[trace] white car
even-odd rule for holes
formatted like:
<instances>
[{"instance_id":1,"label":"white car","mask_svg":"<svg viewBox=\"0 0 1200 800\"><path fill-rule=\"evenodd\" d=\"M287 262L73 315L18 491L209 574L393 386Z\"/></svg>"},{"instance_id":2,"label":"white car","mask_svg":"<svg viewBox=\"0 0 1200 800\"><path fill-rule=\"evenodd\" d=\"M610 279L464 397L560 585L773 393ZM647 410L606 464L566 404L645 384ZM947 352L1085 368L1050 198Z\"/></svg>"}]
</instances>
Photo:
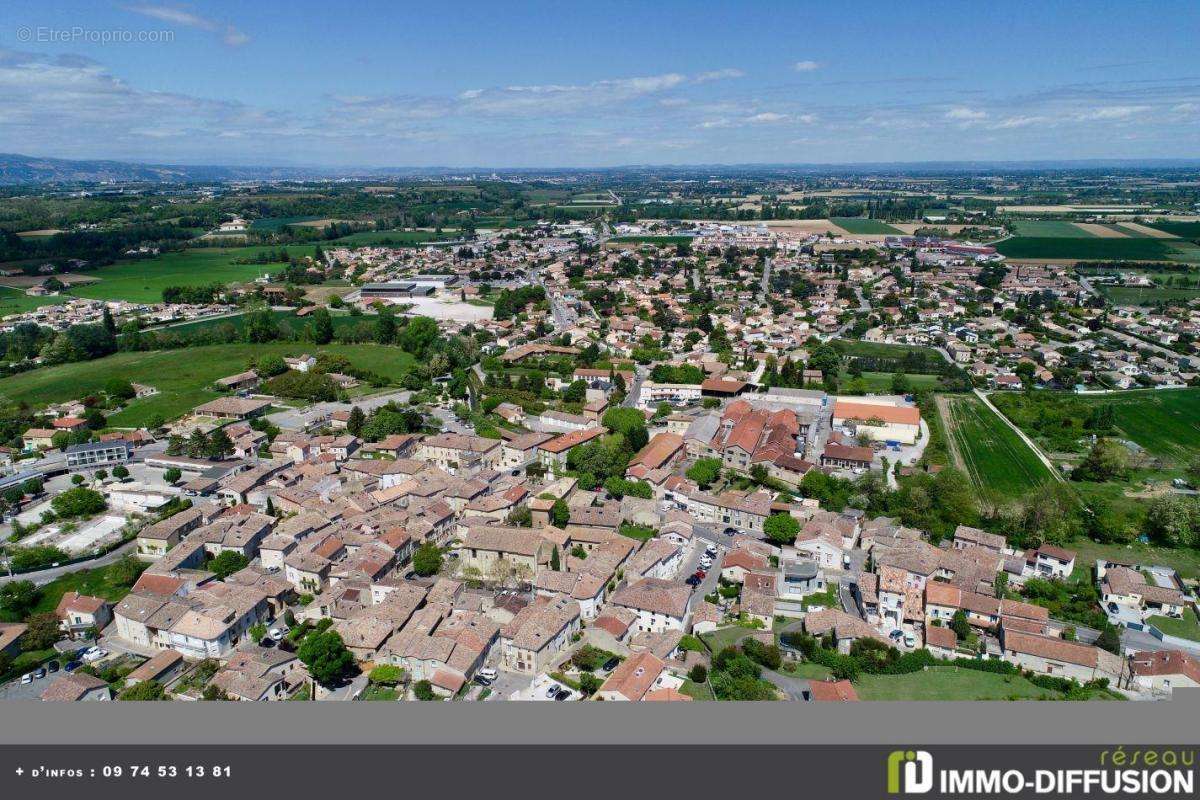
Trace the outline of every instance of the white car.
<instances>
[{"instance_id":1,"label":"white car","mask_svg":"<svg viewBox=\"0 0 1200 800\"><path fill-rule=\"evenodd\" d=\"M497 669L486 667L478 670L476 674L489 680L494 680L498 677Z\"/></svg>"},{"instance_id":2,"label":"white car","mask_svg":"<svg viewBox=\"0 0 1200 800\"><path fill-rule=\"evenodd\" d=\"M713 560L707 557L704 557L699 560L700 565L706 569L712 566Z\"/></svg>"},{"instance_id":3,"label":"white car","mask_svg":"<svg viewBox=\"0 0 1200 800\"><path fill-rule=\"evenodd\" d=\"M91 663L102 659L108 655L108 651L97 647L91 647L85 652L81 658L82 661L86 663Z\"/></svg>"},{"instance_id":4,"label":"white car","mask_svg":"<svg viewBox=\"0 0 1200 800\"><path fill-rule=\"evenodd\" d=\"M904 643L907 647L913 648L917 645L917 640L914 634L910 633L905 633L903 639L904 637Z\"/></svg>"},{"instance_id":5,"label":"white car","mask_svg":"<svg viewBox=\"0 0 1200 800\"><path fill-rule=\"evenodd\" d=\"M282 629L278 628L273 628L269 631L269 635L271 639L277 642L283 640L285 633Z\"/></svg>"},{"instance_id":6,"label":"white car","mask_svg":"<svg viewBox=\"0 0 1200 800\"><path fill-rule=\"evenodd\" d=\"M552 683L548 687L545 692L545 698L554 698L558 692L560 688L557 684Z\"/></svg>"},{"instance_id":7,"label":"white car","mask_svg":"<svg viewBox=\"0 0 1200 800\"><path fill-rule=\"evenodd\" d=\"M33 673L25 673L21 678L21 684L29 684L33 682Z\"/></svg>"}]
</instances>

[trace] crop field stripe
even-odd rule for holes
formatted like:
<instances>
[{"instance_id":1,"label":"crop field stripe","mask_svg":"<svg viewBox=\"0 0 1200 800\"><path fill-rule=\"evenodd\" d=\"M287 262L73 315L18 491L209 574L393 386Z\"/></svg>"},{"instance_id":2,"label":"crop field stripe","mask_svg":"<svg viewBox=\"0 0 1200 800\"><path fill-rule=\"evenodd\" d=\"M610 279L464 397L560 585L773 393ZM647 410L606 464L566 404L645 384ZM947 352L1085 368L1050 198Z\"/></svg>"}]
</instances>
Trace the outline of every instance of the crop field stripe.
<instances>
[{"instance_id":1,"label":"crop field stripe","mask_svg":"<svg viewBox=\"0 0 1200 800\"><path fill-rule=\"evenodd\" d=\"M958 449L967 466L970 477L983 492L1001 498L1015 499L1052 479L1045 467L1037 457L1009 427L976 398L963 397L951 399L951 419Z\"/></svg>"}]
</instances>

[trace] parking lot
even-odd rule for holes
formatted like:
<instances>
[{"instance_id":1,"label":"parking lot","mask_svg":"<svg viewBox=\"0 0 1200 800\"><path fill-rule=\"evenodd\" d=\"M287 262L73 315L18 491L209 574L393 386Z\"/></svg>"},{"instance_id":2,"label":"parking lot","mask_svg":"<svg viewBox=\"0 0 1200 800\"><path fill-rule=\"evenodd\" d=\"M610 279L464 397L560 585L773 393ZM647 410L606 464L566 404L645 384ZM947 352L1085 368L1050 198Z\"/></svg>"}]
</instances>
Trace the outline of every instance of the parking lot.
<instances>
[{"instance_id":1,"label":"parking lot","mask_svg":"<svg viewBox=\"0 0 1200 800\"><path fill-rule=\"evenodd\" d=\"M564 701L580 700L582 695L545 674L540 674L533 680L532 684L525 689L509 696L514 700L531 701L545 701L554 702L555 698L547 695L548 690L552 687L559 691L566 690L568 694Z\"/></svg>"}]
</instances>

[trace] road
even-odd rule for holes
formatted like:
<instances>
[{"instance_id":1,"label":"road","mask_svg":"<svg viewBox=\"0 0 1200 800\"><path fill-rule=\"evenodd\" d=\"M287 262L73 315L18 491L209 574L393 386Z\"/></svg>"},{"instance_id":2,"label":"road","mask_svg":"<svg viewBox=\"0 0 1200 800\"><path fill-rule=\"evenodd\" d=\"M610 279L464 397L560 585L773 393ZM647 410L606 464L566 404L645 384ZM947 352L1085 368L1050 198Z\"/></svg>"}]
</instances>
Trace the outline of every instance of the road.
<instances>
[{"instance_id":1,"label":"road","mask_svg":"<svg viewBox=\"0 0 1200 800\"><path fill-rule=\"evenodd\" d=\"M987 396L979 388L973 391L977 397L1012 430L1016 433L1021 440L1029 447L1059 482L1066 483L1065 479L1061 472L1045 454L1024 432L997 409Z\"/></svg>"},{"instance_id":2,"label":"road","mask_svg":"<svg viewBox=\"0 0 1200 800\"><path fill-rule=\"evenodd\" d=\"M641 387L646 375L645 369L639 365L634 365L635 376L631 385L627 387L626 395L622 402L622 407L632 408L636 407L640 396Z\"/></svg>"},{"instance_id":3,"label":"road","mask_svg":"<svg viewBox=\"0 0 1200 800\"><path fill-rule=\"evenodd\" d=\"M760 300L765 303L770 294L770 278L773 264L771 258L767 256L764 260L763 274L760 285Z\"/></svg>"},{"instance_id":4,"label":"road","mask_svg":"<svg viewBox=\"0 0 1200 800\"><path fill-rule=\"evenodd\" d=\"M863 294L861 287L855 285L854 289L859 304L857 310L861 314L869 314L872 307ZM842 338L853 325L856 320L851 320L839 328L835 334L835 338Z\"/></svg>"}]
</instances>

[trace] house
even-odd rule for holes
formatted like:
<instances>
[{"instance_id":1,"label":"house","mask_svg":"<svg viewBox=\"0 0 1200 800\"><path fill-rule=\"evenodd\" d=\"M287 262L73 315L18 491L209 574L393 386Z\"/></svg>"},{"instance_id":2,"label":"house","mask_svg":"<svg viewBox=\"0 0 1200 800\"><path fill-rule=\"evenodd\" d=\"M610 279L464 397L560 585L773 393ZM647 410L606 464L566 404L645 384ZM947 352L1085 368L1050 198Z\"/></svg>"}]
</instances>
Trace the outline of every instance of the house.
<instances>
[{"instance_id":1,"label":"house","mask_svg":"<svg viewBox=\"0 0 1200 800\"><path fill-rule=\"evenodd\" d=\"M1100 582L1101 599L1106 606L1111 603L1130 607L1147 615L1156 614L1175 617L1181 616L1184 608L1188 603L1186 596L1176 588L1148 583L1145 574L1138 570L1122 566L1116 566L1106 570Z\"/></svg>"},{"instance_id":2,"label":"house","mask_svg":"<svg viewBox=\"0 0 1200 800\"><path fill-rule=\"evenodd\" d=\"M571 636L580 629L581 616L579 604L570 598L561 597L553 599L537 598L530 604L521 609L500 631L500 642L505 669L528 674L536 674L547 668L570 643Z\"/></svg>"},{"instance_id":3,"label":"house","mask_svg":"<svg viewBox=\"0 0 1200 800\"><path fill-rule=\"evenodd\" d=\"M664 676L666 663L647 649L630 656L615 668L598 691L596 695L597 699L608 701L628 701L637 702L646 699L647 694L662 687L664 678L669 680L669 676Z\"/></svg>"},{"instance_id":4,"label":"house","mask_svg":"<svg viewBox=\"0 0 1200 800\"><path fill-rule=\"evenodd\" d=\"M211 417L216 419L229 418L241 420L260 415L266 411L271 405L270 400L235 397L220 397L196 407L193 413L197 416Z\"/></svg>"},{"instance_id":5,"label":"house","mask_svg":"<svg viewBox=\"0 0 1200 800\"><path fill-rule=\"evenodd\" d=\"M54 612L59 619L62 628L70 638L82 638L93 632L99 631L106 627L112 619L111 606L108 601L94 596L82 595L74 591L68 591L62 597Z\"/></svg>"},{"instance_id":6,"label":"house","mask_svg":"<svg viewBox=\"0 0 1200 800\"><path fill-rule=\"evenodd\" d=\"M1123 673L1123 659L1119 656L1091 645L1007 629L1002 625L999 634L1000 643L1005 659L1018 666L1037 673L1069 678L1084 682L1106 677L1115 684Z\"/></svg>"},{"instance_id":7,"label":"house","mask_svg":"<svg viewBox=\"0 0 1200 800\"><path fill-rule=\"evenodd\" d=\"M130 460L132 448L127 441L102 441L77 444L69 446L66 451L67 466L69 470L85 470L96 469L125 463Z\"/></svg>"},{"instance_id":8,"label":"house","mask_svg":"<svg viewBox=\"0 0 1200 800\"><path fill-rule=\"evenodd\" d=\"M1022 574L1026 577L1032 576L1065 579L1069 578L1075 568L1076 554L1072 551L1047 543L1043 543L1036 548L1025 552L1025 566Z\"/></svg>"},{"instance_id":9,"label":"house","mask_svg":"<svg viewBox=\"0 0 1200 800\"><path fill-rule=\"evenodd\" d=\"M1177 688L1194 688L1200 686L1200 661L1192 654L1178 650L1143 651L1132 656L1129 661L1130 672L1128 680L1130 686L1141 690L1170 695Z\"/></svg>"},{"instance_id":10,"label":"house","mask_svg":"<svg viewBox=\"0 0 1200 800\"><path fill-rule=\"evenodd\" d=\"M655 435L631 460L626 470L627 477L632 473L642 477L647 471L667 468L680 459L685 455L684 441L681 435L666 432Z\"/></svg>"},{"instance_id":11,"label":"house","mask_svg":"<svg viewBox=\"0 0 1200 800\"><path fill-rule=\"evenodd\" d=\"M53 445L52 438L58 432L52 429L40 428L31 428L22 433L22 447L27 452L43 449L50 449Z\"/></svg>"},{"instance_id":12,"label":"house","mask_svg":"<svg viewBox=\"0 0 1200 800\"><path fill-rule=\"evenodd\" d=\"M624 607L636 613L638 618L634 626L638 631L657 632L668 630L684 630L691 597L691 589L687 585L657 578L645 578L618 588L612 595L609 601L614 605Z\"/></svg>"},{"instance_id":13,"label":"house","mask_svg":"<svg viewBox=\"0 0 1200 800\"><path fill-rule=\"evenodd\" d=\"M183 672L186 663L181 654L174 650L164 650L157 653L147 661L143 663L126 676L125 683L127 687L144 681L153 680L166 685Z\"/></svg>"},{"instance_id":14,"label":"house","mask_svg":"<svg viewBox=\"0 0 1200 800\"><path fill-rule=\"evenodd\" d=\"M260 376L255 372L251 370L218 379L215 383L220 389L237 392L244 391L249 391L257 388L260 382Z\"/></svg>"},{"instance_id":15,"label":"house","mask_svg":"<svg viewBox=\"0 0 1200 800\"><path fill-rule=\"evenodd\" d=\"M952 659L957 657L957 634L948 627L937 625L930 625L925 628L925 648L936 657L944 659Z\"/></svg>"},{"instance_id":16,"label":"house","mask_svg":"<svg viewBox=\"0 0 1200 800\"><path fill-rule=\"evenodd\" d=\"M41 694L40 699L44 701L78 702L83 701L107 701L112 700L112 694L108 683L97 677L79 672L62 674L49 685Z\"/></svg>"},{"instance_id":17,"label":"house","mask_svg":"<svg viewBox=\"0 0 1200 800\"><path fill-rule=\"evenodd\" d=\"M804 700L822 702L855 702L859 700L856 690L851 682L847 680L829 680L817 681L809 681L809 689L802 694Z\"/></svg>"},{"instance_id":18,"label":"house","mask_svg":"<svg viewBox=\"0 0 1200 800\"><path fill-rule=\"evenodd\" d=\"M548 469L565 470L569 452L576 447L592 442L607 433L607 429L601 426L594 426L572 431L556 437L539 445L537 453L540 463Z\"/></svg>"},{"instance_id":19,"label":"house","mask_svg":"<svg viewBox=\"0 0 1200 800\"><path fill-rule=\"evenodd\" d=\"M869 469L874 459L874 453L871 447L851 446L834 443L827 443L821 455L821 466L839 469Z\"/></svg>"},{"instance_id":20,"label":"house","mask_svg":"<svg viewBox=\"0 0 1200 800\"><path fill-rule=\"evenodd\" d=\"M471 524L462 540L459 550L463 569L476 569L480 575L489 576L495 572L498 562L506 562L510 569L523 572L531 579L540 564L548 563L552 547L551 543L534 529L496 526L485 524Z\"/></svg>"}]
</instances>

